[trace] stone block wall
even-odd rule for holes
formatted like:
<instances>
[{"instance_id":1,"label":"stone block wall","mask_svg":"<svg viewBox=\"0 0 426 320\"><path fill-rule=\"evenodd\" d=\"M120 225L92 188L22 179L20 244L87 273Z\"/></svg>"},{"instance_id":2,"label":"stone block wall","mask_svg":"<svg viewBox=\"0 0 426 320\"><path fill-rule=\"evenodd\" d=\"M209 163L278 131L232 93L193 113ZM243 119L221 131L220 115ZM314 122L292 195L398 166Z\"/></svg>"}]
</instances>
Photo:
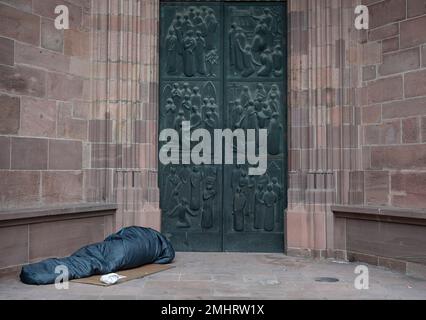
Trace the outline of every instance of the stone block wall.
<instances>
[{"instance_id":1,"label":"stone block wall","mask_svg":"<svg viewBox=\"0 0 426 320\"><path fill-rule=\"evenodd\" d=\"M157 45L159 1L77 0L6 0L0 3L0 210L68 205L82 203L117 203L119 207L115 223L117 229L123 226L138 225L160 228L160 213L158 203L157 172L157 149L158 49ZM60 31L54 27L56 5L67 5L70 16L70 30Z\"/></svg>"},{"instance_id":2,"label":"stone block wall","mask_svg":"<svg viewBox=\"0 0 426 320\"><path fill-rule=\"evenodd\" d=\"M426 0L389 0L387 1L363 1L369 5L370 12L371 28L366 35L362 45L371 58L362 62L362 86L367 95L361 110L362 117L361 122L363 137L362 143L365 193L364 201L366 205L395 207L399 208L426 209L426 128L426 71L425 67L426 29Z\"/></svg>"},{"instance_id":3,"label":"stone block wall","mask_svg":"<svg viewBox=\"0 0 426 320\"><path fill-rule=\"evenodd\" d=\"M287 228L289 253L326 257L343 254L345 258L365 261L385 266L397 265L400 270L409 271L414 263L424 263L424 256L418 254L425 251L424 244L417 235L424 233L424 220L426 216L425 170L426 166L425 138L426 86L425 56L426 34L426 0L303 0L289 1L290 23L289 29L290 41L290 93L289 208L287 212ZM370 29L361 31L356 30L354 8L360 4L368 5L370 17ZM368 226L375 230L369 237ZM416 243L415 248L408 245Z\"/></svg>"},{"instance_id":4,"label":"stone block wall","mask_svg":"<svg viewBox=\"0 0 426 320\"><path fill-rule=\"evenodd\" d=\"M88 166L90 158L88 134L90 111L90 32L91 0L1 0L0 6L0 209L62 205L66 203L80 203L85 201L84 184L85 177L84 171ZM68 5L70 14L70 29L59 31L54 27L55 7L61 4Z\"/></svg>"},{"instance_id":5,"label":"stone block wall","mask_svg":"<svg viewBox=\"0 0 426 320\"><path fill-rule=\"evenodd\" d=\"M93 8L92 57L93 61L92 94L92 116L89 122L89 141L91 145L91 168L88 172L87 189L89 199L117 203L116 227L139 225L160 229L161 214L159 208L159 192L157 184L157 165L158 71L159 54L157 45L159 14L159 0L138 1L93 0Z\"/></svg>"}]
</instances>

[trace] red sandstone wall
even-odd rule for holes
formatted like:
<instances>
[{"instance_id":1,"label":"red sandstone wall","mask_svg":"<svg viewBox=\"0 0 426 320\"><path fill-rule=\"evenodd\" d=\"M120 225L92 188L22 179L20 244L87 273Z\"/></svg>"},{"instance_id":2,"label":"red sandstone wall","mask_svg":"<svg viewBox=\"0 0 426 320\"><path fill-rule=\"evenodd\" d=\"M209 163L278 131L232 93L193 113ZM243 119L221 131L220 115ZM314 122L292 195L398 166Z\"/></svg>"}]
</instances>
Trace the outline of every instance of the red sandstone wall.
<instances>
[{"instance_id":1,"label":"red sandstone wall","mask_svg":"<svg viewBox=\"0 0 426 320\"><path fill-rule=\"evenodd\" d=\"M92 147L92 168L88 173L87 185L89 199L118 203L118 211L116 222L117 228L132 225L140 225L160 229L159 191L157 184L157 130L158 108L158 34L159 0L136 1L97 0L93 2L93 34L93 67L92 106L93 110L90 125L92 133L89 137Z\"/></svg>"},{"instance_id":2,"label":"red sandstone wall","mask_svg":"<svg viewBox=\"0 0 426 320\"><path fill-rule=\"evenodd\" d=\"M290 97L289 110L290 149L289 154L289 209L287 214L288 244L290 250L308 248L321 255L334 248L334 219L330 205L380 206L396 208L426 209L426 141L425 137L426 113L426 0L420 0L289 0L290 71L289 78ZM361 3L368 5L370 13L370 29L366 31L357 31L354 26L355 17L354 8Z\"/></svg>"},{"instance_id":3,"label":"red sandstone wall","mask_svg":"<svg viewBox=\"0 0 426 320\"><path fill-rule=\"evenodd\" d=\"M1 0L0 5L0 209L84 202L85 198L83 189L84 177L83 171L90 166L90 151L88 147L90 104L90 6L91 0ZM54 7L60 4L66 4L70 10L70 30L60 31L54 28Z\"/></svg>"},{"instance_id":4,"label":"red sandstone wall","mask_svg":"<svg viewBox=\"0 0 426 320\"><path fill-rule=\"evenodd\" d=\"M369 4L371 27L363 45L364 55L369 57L362 62L362 84L365 97L362 102L362 148L364 159L363 167L365 171L365 205L375 205L422 209L426 208L426 47L426 0L400 0L372 1L362 1Z\"/></svg>"}]
</instances>

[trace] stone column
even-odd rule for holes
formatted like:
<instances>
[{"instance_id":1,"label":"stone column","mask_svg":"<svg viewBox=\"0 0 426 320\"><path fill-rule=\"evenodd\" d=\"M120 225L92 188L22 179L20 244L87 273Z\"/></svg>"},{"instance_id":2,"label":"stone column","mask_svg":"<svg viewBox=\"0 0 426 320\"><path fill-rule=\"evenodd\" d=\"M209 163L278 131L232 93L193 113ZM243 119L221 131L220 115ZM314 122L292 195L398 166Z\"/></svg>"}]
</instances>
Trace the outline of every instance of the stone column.
<instances>
[{"instance_id":1,"label":"stone column","mask_svg":"<svg viewBox=\"0 0 426 320\"><path fill-rule=\"evenodd\" d=\"M360 153L358 147L359 123L359 103L356 98L359 85L359 41L363 33L354 29L354 11L357 1L335 0L292 0L288 2L289 8L289 36L290 40L289 77L289 123L290 127L289 156L289 207L287 211L287 241L288 253L322 257L333 251L333 217L329 206L336 203L344 204L362 202L362 178Z\"/></svg>"},{"instance_id":2,"label":"stone column","mask_svg":"<svg viewBox=\"0 0 426 320\"><path fill-rule=\"evenodd\" d=\"M92 53L93 66L92 71L92 111L90 123L90 129L92 161L88 184L94 201L104 201L117 203L119 207L116 222L117 229L125 226L138 225L160 229L159 191L157 184L157 128L158 106L158 49L157 40L158 34L159 0L130 0L126 1L112 0L95 0L93 12Z\"/></svg>"}]
</instances>

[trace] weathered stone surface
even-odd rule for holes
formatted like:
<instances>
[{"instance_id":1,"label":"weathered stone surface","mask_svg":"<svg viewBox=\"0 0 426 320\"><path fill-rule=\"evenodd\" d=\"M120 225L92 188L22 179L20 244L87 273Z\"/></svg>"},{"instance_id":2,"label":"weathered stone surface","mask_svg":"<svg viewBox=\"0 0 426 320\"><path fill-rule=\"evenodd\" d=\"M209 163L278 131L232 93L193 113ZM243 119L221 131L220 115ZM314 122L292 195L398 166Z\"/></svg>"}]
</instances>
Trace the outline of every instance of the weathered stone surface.
<instances>
[{"instance_id":1,"label":"weathered stone surface","mask_svg":"<svg viewBox=\"0 0 426 320\"><path fill-rule=\"evenodd\" d=\"M67 256L86 245L98 242L105 238L104 229L103 217L87 217L89 218L66 220L53 222L46 222L30 225L30 231L29 238L30 244L29 257L31 263L41 259L53 256L58 257Z\"/></svg>"},{"instance_id":2,"label":"weathered stone surface","mask_svg":"<svg viewBox=\"0 0 426 320\"><path fill-rule=\"evenodd\" d=\"M424 209L426 206L426 173L396 173L392 175L391 179L392 201L392 205L399 207L414 208Z\"/></svg>"},{"instance_id":3,"label":"weathered stone surface","mask_svg":"<svg viewBox=\"0 0 426 320\"><path fill-rule=\"evenodd\" d=\"M381 121L382 107L381 105L373 105L371 106L367 106L362 108L362 123L365 124L380 123Z\"/></svg>"},{"instance_id":4,"label":"weathered stone surface","mask_svg":"<svg viewBox=\"0 0 426 320\"><path fill-rule=\"evenodd\" d=\"M419 47L411 49L400 51L383 55L383 62L381 66L380 64L379 70L379 74L383 76L404 72L416 69L420 67L420 56Z\"/></svg>"},{"instance_id":5,"label":"weathered stone surface","mask_svg":"<svg viewBox=\"0 0 426 320\"><path fill-rule=\"evenodd\" d=\"M392 77L384 79L377 80L369 83L367 88L368 94L368 103L372 104L400 99L403 97L403 80L401 76L395 76L397 77Z\"/></svg>"},{"instance_id":6,"label":"weathered stone surface","mask_svg":"<svg viewBox=\"0 0 426 320\"><path fill-rule=\"evenodd\" d=\"M385 0L387 1L382 1L375 4L369 6L370 18L370 27L371 29L385 25L393 22L397 22L405 19L406 15L406 0Z\"/></svg>"},{"instance_id":7,"label":"weathered stone surface","mask_svg":"<svg viewBox=\"0 0 426 320\"><path fill-rule=\"evenodd\" d=\"M56 29L54 25L54 21L49 19L43 18L41 26L41 46L44 48L62 53L63 51L64 42L63 37L64 39L64 34L63 30Z\"/></svg>"},{"instance_id":8,"label":"weathered stone surface","mask_svg":"<svg viewBox=\"0 0 426 320\"><path fill-rule=\"evenodd\" d=\"M401 141L400 136L401 138L401 133L400 122L398 119L393 121L387 121L382 124L378 125L370 125L365 127L365 139L364 143L367 145L378 145L395 144L399 144Z\"/></svg>"},{"instance_id":9,"label":"weathered stone surface","mask_svg":"<svg viewBox=\"0 0 426 320\"><path fill-rule=\"evenodd\" d=\"M409 118L407 119L403 119L402 122L402 142L405 143L415 143L420 142L420 122L419 118Z\"/></svg>"},{"instance_id":10,"label":"weathered stone surface","mask_svg":"<svg viewBox=\"0 0 426 320\"><path fill-rule=\"evenodd\" d=\"M24 11L31 13L32 9L32 0L1 0L1 2L5 3L18 9Z\"/></svg>"},{"instance_id":11,"label":"weathered stone surface","mask_svg":"<svg viewBox=\"0 0 426 320\"><path fill-rule=\"evenodd\" d=\"M82 79L77 77L56 73L47 73L47 93L48 97L54 99L63 101L67 101L73 99L81 99L83 94L83 83Z\"/></svg>"},{"instance_id":12,"label":"weathered stone surface","mask_svg":"<svg viewBox=\"0 0 426 320\"><path fill-rule=\"evenodd\" d=\"M388 205L389 201L388 197L389 195L389 190L390 180L389 173L385 171L366 171L364 177L365 175L365 194L366 204L371 205Z\"/></svg>"},{"instance_id":13,"label":"weathered stone surface","mask_svg":"<svg viewBox=\"0 0 426 320\"><path fill-rule=\"evenodd\" d=\"M82 188L83 176L81 172L75 171L70 172L66 171L54 172L56 171L51 171L47 172L43 172L42 177L42 199L44 203L54 204L57 203L72 203L81 202L82 198Z\"/></svg>"},{"instance_id":14,"label":"weathered stone surface","mask_svg":"<svg viewBox=\"0 0 426 320\"><path fill-rule=\"evenodd\" d=\"M112 121L108 120L90 120L89 123L89 141L94 142L111 142L112 140L112 133L113 125Z\"/></svg>"},{"instance_id":15,"label":"weathered stone surface","mask_svg":"<svg viewBox=\"0 0 426 320\"><path fill-rule=\"evenodd\" d=\"M405 170L426 169L426 145L422 144L423 145L409 145L387 146L380 146L371 148L371 167L374 169L387 169L385 168L394 169Z\"/></svg>"},{"instance_id":16,"label":"weathered stone surface","mask_svg":"<svg viewBox=\"0 0 426 320\"><path fill-rule=\"evenodd\" d=\"M0 237L0 252L3 252L0 256L0 268L19 265L27 262L28 258L28 226L15 226L9 227L1 228Z\"/></svg>"},{"instance_id":17,"label":"weathered stone surface","mask_svg":"<svg viewBox=\"0 0 426 320\"><path fill-rule=\"evenodd\" d=\"M407 13L409 18L419 16L425 14L426 14L426 1L424 0L410 0L408 1L407 2Z\"/></svg>"},{"instance_id":18,"label":"weathered stone surface","mask_svg":"<svg viewBox=\"0 0 426 320\"><path fill-rule=\"evenodd\" d=\"M24 42L36 45L40 45L40 17L30 14L0 3L0 36L11 38Z\"/></svg>"},{"instance_id":19,"label":"weathered stone surface","mask_svg":"<svg viewBox=\"0 0 426 320\"><path fill-rule=\"evenodd\" d=\"M9 169L10 167L10 153L11 149L10 142L11 142L9 137L6 137L0 136L0 169Z\"/></svg>"},{"instance_id":20,"label":"weathered stone surface","mask_svg":"<svg viewBox=\"0 0 426 320\"><path fill-rule=\"evenodd\" d=\"M90 33L86 32L74 31L76 30L64 30L64 50L65 54L72 56L89 58L90 54Z\"/></svg>"},{"instance_id":21,"label":"weathered stone surface","mask_svg":"<svg viewBox=\"0 0 426 320\"><path fill-rule=\"evenodd\" d=\"M364 44L362 47L362 60L365 66L366 65L371 65L380 64L382 56L381 57L382 52L382 48L379 42L371 42Z\"/></svg>"},{"instance_id":22,"label":"weathered stone surface","mask_svg":"<svg viewBox=\"0 0 426 320\"><path fill-rule=\"evenodd\" d=\"M414 97L422 96L426 96L426 70L421 70L423 71L411 72L406 74L405 77L405 95L407 98Z\"/></svg>"},{"instance_id":23,"label":"weathered stone surface","mask_svg":"<svg viewBox=\"0 0 426 320\"><path fill-rule=\"evenodd\" d=\"M363 68L362 74L363 80L364 81L374 80L376 77L376 66L374 65L370 66L363 67Z\"/></svg>"},{"instance_id":24,"label":"weathered stone surface","mask_svg":"<svg viewBox=\"0 0 426 320\"><path fill-rule=\"evenodd\" d=\"M48 150L48 139L22 138L12 138L12 154L11 158L12 164L12 169L19 170L47 170Z\"/></svg>"},{"instance_id":25,"label":"weathered stone surface","mask_svg":"<svg viewBox=\"0 0 426 320\"><path fill-rule=\"evenodd\" d=\"M14 64L14 41L12 40L0 37L0 64L3 64L13 66Z\"/></svg>"},{"instance_id":26,"label":"weathered stone surface","mask_svg":"<svg viewBox=\"0 0 426 320\"><path fill-rule=\"evenodd\" d=\"M49 170L82 170L82 145L81 141L55 140L49 140Z\"/></svg>"},{"instance_id":27,"label":"weathered stone surface","mask_svg":"<svg viewBox=\"0 0 426 320\"><path fill-rule=\"evenodd\" d=\"M426 117L424 117L421 119L422 131L422 142L426 142Z\"/></svg>"},{"instance_id":28,"label":"weathered stone surface","mask_svg":"<svg viewBox=\"0 0 426 320\"><path fill-rule=\"evenodd\" d=\"M20 207L35 205L39 200L40 173L31 171L4 171L0 170L0 208L4 209L7 208L22 206Z\"/></svg>"},{"instance_id":29,"label":"weathered stone surface","mask_svg":"<svg viewBox=\"0 0 426 320\"><path fill-rule=\"evenodd\" d=\"M86 78L90 78L91 68L91 64L89 60L87 59L82 59L74 57L71 57L70 64L70 73L78 76Z\"/></svg>"},{"instance_id":30,"label":"weathered stone surface","mask_svg":"<svg viewBox=\"0 0 426 320\"><path fill-rule=\"evenodd\" d=\"M395 51L399 49L399 37L395 37L393 38L387 39L382 41L382 49L383 53L387 53Z\"/></svg>"},{"instance_id":31,"label":"weathered stone surface","mask_svg":"<svg viewBox=\"0 0 426 320\"><path fill-rule=\"evenodd\" d=\"M20 66L12 67L8 66L0 65L0 90L4 90L14 94L31 95L29 96L44 97L46 89L46 85L45 72L41 70L28 67L24 66Z\"/></svg>"},{"instance_id":32,"label":"weathered stone surface","mask_svg":"<svg viewBox=\"0 0 426 320\"><path fill-rule=\"evenodd\" d=\"M20 126L20 99L17 97L13 97L5 95L0 95L0 134L17 134Z\"/></svg>"},{"instance_id":33,"label":"weathered stone surface","mask_svg":"<svg viewBox=\"0 0 426 320\"><path fill-rule=\"evenodd\" d=\"M401 22L400 27L400 42L401 48L406 48L415 46L426 43L426 33L423 31L426 30L426 15L418 18Z\"/></svg>"},{"instance_id":34,"label":"weathered stone surface","mask_svg":"<svg viewBox=\"0 0 426 320\"><path fill-rule=\"evenodd\" d=\"M386 39L391 38L398 35L399 33L399 24L395 23L396 24L390 24L385 26L370 30L368 34L369 41L377 41Z\"/></svg>"},{"instance_id":35,"label":"weathered stone surface","mask_svg":"<svg viewBox=\"0 0 426 320\"><path fill-rule=\"evenodd\" d=\"M400 101L383 104L383 117L384 119L408 117L420 115L426 115L426 98L416 98Z\"/></svg>"},{"instance_id":36,"label":"weathered stone surface","mask_svg":"<svg viewBox=\"0 0 426 320\"><path fill-rule=\"evenodd\" d=\"M88 137L87 121L85 120L70 118L62 118L58 120L58 137L64 138L75 139L86 141Z\"/></svg>"},{"instance_id":37,"label":"weathered stone surface","mask_svg":"<svg viewBox=\"0 0 426 320\"><path fill-rule=\"evenodd\" d=\"M70 59L66 56L52 51L34 47L30 45L17 43L16 42L15 51L16 49L15 58L16 63L26 64L61 72L68 73L70 66Z\"/></svg>"},{"instance_id":38,"label":"weathered stone surface","mask_svg":"<svg viewBox=\"0 0 426 320\"><path fill-rule=\"evenodd\" d=\"M75 101L73 105L73 116L74 118L88 120L89 118L90 111L91 105L89 102L77 101Z\"/></svg>"},{"instance_id":39,"label":"weathered stone surface","mask_svg":"<svg viewBox=\"0 0 426 320\"><path fill-rule=\"evenodd\" d=\"M25 136L44 137L56 137L56 126L57 110L55 101L26 97L22 97L21 102L21 125L20 134Z\"/></svg>"}]
</instances>

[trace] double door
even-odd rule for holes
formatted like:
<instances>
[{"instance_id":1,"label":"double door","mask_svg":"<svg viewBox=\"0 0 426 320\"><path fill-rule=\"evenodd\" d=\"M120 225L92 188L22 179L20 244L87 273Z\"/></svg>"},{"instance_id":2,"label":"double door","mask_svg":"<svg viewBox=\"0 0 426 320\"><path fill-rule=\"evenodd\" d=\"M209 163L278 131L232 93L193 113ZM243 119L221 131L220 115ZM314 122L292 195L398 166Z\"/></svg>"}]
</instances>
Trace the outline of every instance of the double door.
<instances>
[{"instance_id":1,"label":"double door","mask_svg":"<svg viewBox=\"0 0 426 320\"><path fill-rule=\"evenodd\" d=\"M162 2L160 24L160 121L159 130L174 129L179 133L183 121L190 121L192 131L202 128L211 132L215 129L268 129L267 172L261 176L249 175L249 164L217 165L212 164L190 165L177 164L169 165L159 164L160 203L162 211L162 232L171 240L177 251L231 251L254 252L284 252L284 210L287 204L287 186L286 77L286 14L284 3L246 2L174 2Z\"/></svg>"}]
</instances>

